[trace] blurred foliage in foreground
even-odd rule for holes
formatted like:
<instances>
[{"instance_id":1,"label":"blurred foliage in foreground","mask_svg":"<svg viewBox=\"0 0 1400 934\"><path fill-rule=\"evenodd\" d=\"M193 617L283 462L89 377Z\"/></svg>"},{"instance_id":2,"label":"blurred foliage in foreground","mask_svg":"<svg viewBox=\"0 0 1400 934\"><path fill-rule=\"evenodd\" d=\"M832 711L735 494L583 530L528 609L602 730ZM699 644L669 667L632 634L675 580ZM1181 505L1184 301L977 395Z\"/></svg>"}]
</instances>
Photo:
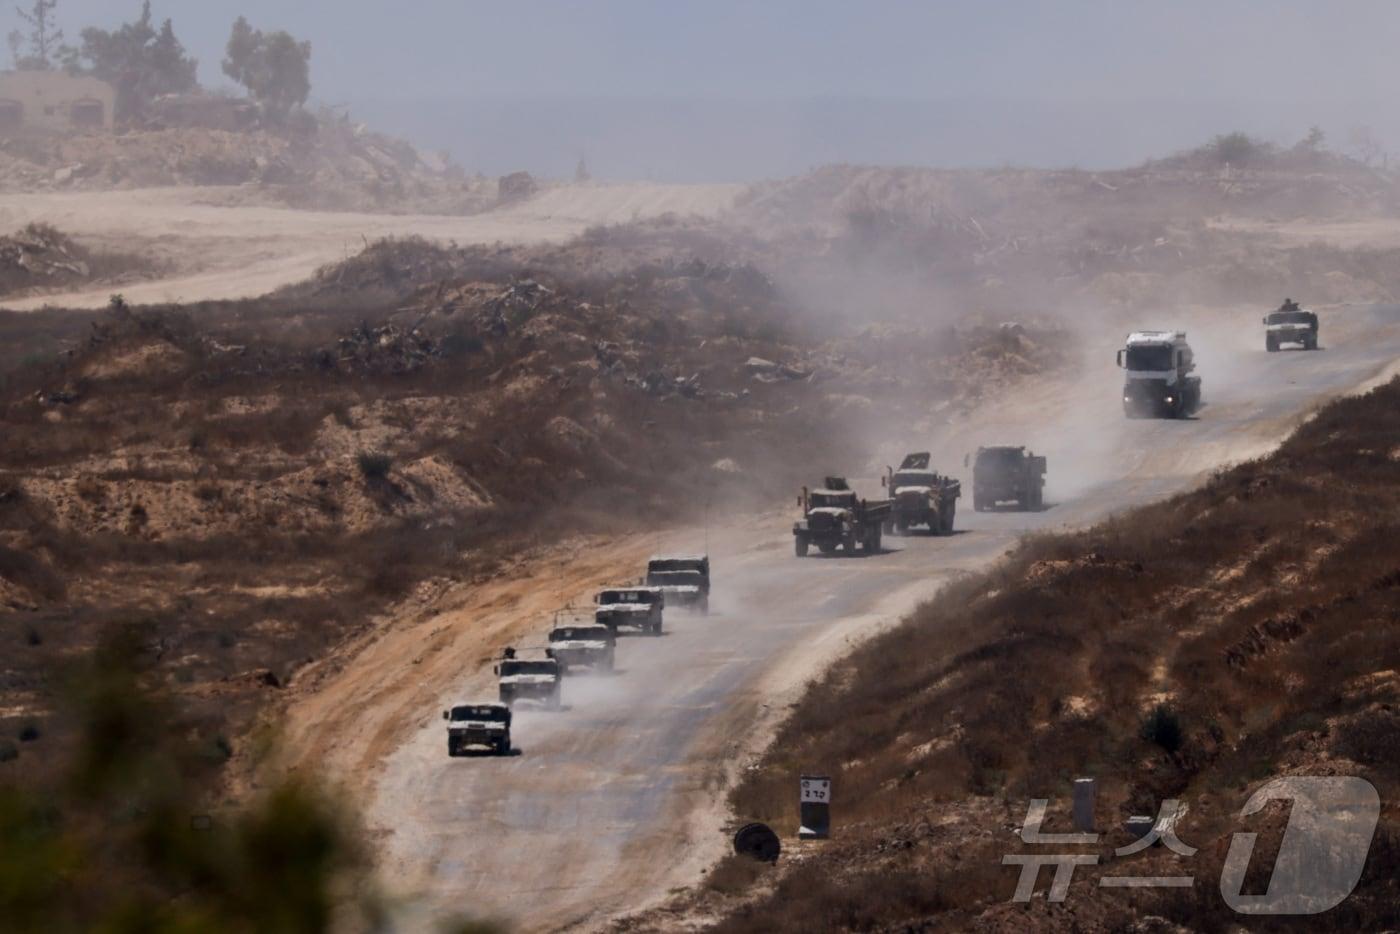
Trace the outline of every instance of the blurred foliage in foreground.
<instances>
[{"instance_id":1,"label":"blurred foliage in foreground","mask_svg":"<svg viewBox=\"0 0 1400 934\"><path fill-rule=\"evenodd\" d=\"M78 732L77 745L54 780L0 786L0 930L18 932L285 932L380 929L386 925L381 906L372 893L366 855L339 807L307 784L283 781L267 789L241 809L210 815L203 810L211 757L171 705L147 687L140 629L124 628L74 674L67 712Z\"/></svg>"}]
</instances>

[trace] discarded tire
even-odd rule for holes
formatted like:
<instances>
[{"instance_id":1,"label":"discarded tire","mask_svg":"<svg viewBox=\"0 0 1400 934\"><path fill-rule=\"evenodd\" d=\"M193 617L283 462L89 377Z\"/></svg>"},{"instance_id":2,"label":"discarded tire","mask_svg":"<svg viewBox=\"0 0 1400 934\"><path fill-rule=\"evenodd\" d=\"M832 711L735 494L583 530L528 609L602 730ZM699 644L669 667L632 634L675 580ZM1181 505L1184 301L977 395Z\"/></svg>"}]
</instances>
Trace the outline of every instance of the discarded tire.
<instances>
[{"instance_id":1,"label":"discarded tire","mask_svg":"<svg viewBox=\"0 0 1400 934\"><path fill-rule=\"evenodd\" d=\"M759 861L773 863L778 860L781 850L780 839L774 831L763 823L754 822L743 826L734 836L734 846L735 852Z\"/></svg>"}]
</instances>

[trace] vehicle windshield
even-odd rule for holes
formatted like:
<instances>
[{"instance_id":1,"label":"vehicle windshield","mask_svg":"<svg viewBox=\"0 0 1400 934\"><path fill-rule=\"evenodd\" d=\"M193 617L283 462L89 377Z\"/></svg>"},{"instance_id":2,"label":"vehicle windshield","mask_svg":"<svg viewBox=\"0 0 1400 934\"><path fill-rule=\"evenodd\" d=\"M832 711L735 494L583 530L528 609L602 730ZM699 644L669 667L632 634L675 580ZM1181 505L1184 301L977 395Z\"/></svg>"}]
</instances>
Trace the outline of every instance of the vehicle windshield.
<instances>
[{"instance_id":1,"label":"vehicle windshield","mask_svg":"<svg viewBox=\"0 0 1400 934\"><path fill-rule=\"evenodd\" d=\"M648 572L648 582L655 585L669 584L673 585L690 584L697 584L703 580L703 576L699 571L691 570L662 570Z\"/></svg>"},{"instance_id":2,"label":"vehicle windshield","mask_svg":"<svg viewBox=\"0 0 1400 934\"><path fill-rule=\"evenodd\" d=\"M553 630L549 638L551 642L574 641L588 640L593 641L606 641L611 635L611 631L606 627L566 627Z\"/></svg>"},{"instance_id":3,"label":"vehicle windshield","mask_svg":"<svg viewBox=\"0 0 1400 934\"><path fill-rule=\"evenodd\" d=\"M1303 311L1275 312L1270 314L1267 319L1269 325L1292 324L1308 326L1312 325L1314 318L1312 313Z\"/></svg>"},{"instance_id":4,"label":"vehicle windshield","mask_svg":"<svg viewBox=\"0 0 1400 934\"><path fill-rule=\"evenodd\" d=\"M917 471L899 471L894 474L892 485L896 488L911 486L936 486L936 476L933 472Z\"/></svg>"},{"instance_id":5,"label":"vehicle windshield","mask_svg":"<svg viewBox=\"0 0 1400 934\"><path fill-rule=\"evenodd\" d=\"M648 591L630 590L610 590L599 594L598 603L603 604L651 604L657 602L657 594Z\"/></svg>"},{"instance_id":6,"label":"vehicle windshield","mask_svg":"<svg viewBox=\"0 0 1400 934\"><path fill-rule=\"evenodd\" d=\"M810 495L810 505L814 508L828 507L841 508L854 507L856 498L854 492L831 492L827 493L815 492Z\"/></svg>"},{"instance_id":7,"label":"vehicle windshield","mask_svg":"<svg viewBox=\"0 0 1400 934\"><path fill-rule=\"evenodd\" d=\"M465 705L453 707L450 714L451 721L480 721L505 722L509 717L509 712L505 709L490 705Z\"/></svg>"},{"instance_id":8,"label":"vehicle windshield","mask_svg":"<svg viewBox=\"0 0 1400 934\"><path fill-rule=\"evenodd\" d=\"M1165 371L1173 369L1173 350L1171 346L1158 345L1128 346L1126 356L1126 369L1134 371Z\"/></svg>"},{"instance_id":9,"label":"vehicle windshield","mask_svg":"<svg viewBox=\"0 0 1400 934\"><path fill-rule=\"evenodd\" d=\"M512 660L501 663L500 672L502 676L515 675L527 675L546 674L551 675L557 673L557 664L551 660Z\"/></svg>"}]
</instances>

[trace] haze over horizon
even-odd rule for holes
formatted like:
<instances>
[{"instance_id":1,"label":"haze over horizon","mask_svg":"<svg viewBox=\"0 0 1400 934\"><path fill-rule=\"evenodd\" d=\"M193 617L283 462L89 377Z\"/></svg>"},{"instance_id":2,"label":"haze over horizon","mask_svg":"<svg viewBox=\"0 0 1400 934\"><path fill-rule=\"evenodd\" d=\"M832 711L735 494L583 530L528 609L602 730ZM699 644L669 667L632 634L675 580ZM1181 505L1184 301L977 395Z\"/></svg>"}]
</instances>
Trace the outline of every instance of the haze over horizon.
<instances>
[{"instance_id":1,"label":"haze over horizon","mask_svg":"<svg viewBox=\"0 0 1400 934\"><path fill-rule=\"evenodd\" d=\"M1076 0L1051 5L1015 0L996 5L776 0L760 5L731 1L662 4L620 0L585 5L557 0L517 5L421 0L410 11L356 10L324 0L293 5L262 0L155 0L153 15L172 18L207 87L227 86L219 67L231 22L240 14L262 29L285 29L313 43L313 98L427 148L448 150L467 170L495 174L522 168L545 175L568 175L581 155L598 177L691 181L736 181L791 174L830 162L964 166L1026 165L1101 168L1130 164L1198 144L1212 135L1239 129L1286 145L1319 124L1343 152L1353 129L1367 125L1388 148L1400 149L1400 118L1384 101L1400 74L1392 46L1400 30L1400 6L1378 0L1348 3L1346 17L1320 0L1209 3L1193 0L1162 6ZM85 24L110 28L139 14L140 0L61 0L56 15L72 42ZM19 24L12 13L3 22L6 33Z\"/></svg>"}]
</instances>

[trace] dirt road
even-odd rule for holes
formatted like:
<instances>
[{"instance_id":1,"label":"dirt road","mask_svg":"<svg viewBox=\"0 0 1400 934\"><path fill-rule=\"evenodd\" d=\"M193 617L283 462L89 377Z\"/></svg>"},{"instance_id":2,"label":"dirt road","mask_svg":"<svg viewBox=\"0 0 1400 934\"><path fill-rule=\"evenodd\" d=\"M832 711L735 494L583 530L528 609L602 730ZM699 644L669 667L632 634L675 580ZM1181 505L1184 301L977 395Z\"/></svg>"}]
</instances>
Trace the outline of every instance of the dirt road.
<instances>
[{"instance_id":1,"label":"dirt road","mask_svg":"<svg viewBox=\"0 0 1400 934\"><path fill-rule=\"evenodd\" d=\"M872 475L886 454L932 443L936 466L962 473L961 454L979 443L1027 442L1049 457L1048 509L1038 513L958 513L959 534L946 538L895 538L875 557L794 559L787 514L775 513L711 537L715 587L709 619L670 615L665 637L624 639L615 676L567 680L562 713L524 712L516 719L516 757L448 759L438 710L454 700L491 696L490 674L466 656L456 671L434 684L405 669L424 705L385 761L373 796L372 821L386 834L383 866L402 899L396 917L402 930L421 930L451 915L495 915L527 929L594 928L616 915L658 901L672 887L694 882L700 869L726 848L721 797L730 779L762 742L804 681L848 644L895 620L955 572L986 566L1028 530L1087 524L1109 513L1183 488L1217 465L1266 452L1319 402L1360 385L1400 360L1400 306L1341 308L1326 313L1321 352L1265 354L1254 312L1191 323L1207 406L1191 421L1127 421L1120 410L1120 376L1110 363L1118 335L1107 334L1085 356L1103 364L1077 383L1041 385L974 423L951 427L940 438L897 438L865 472ZM517 614L516 625L541 629L546 620ZM692 534L664 544L692 550L697 544ZM867 479L856 486L874 496L879 485Z\"/></svg>"},{"instance_id":2,"label":"dirt road","mask_svg":"<svg viewBox=\"0 0 1400 934\"><path fill-rule=\"evenodd\" d=\"M303 280L324 264L342 261L376 239L414 235L445 243L514 243L563 241L594 225L619 223L666 214L710 217L728 208L742 185L588 184L553 187L526 201L486 213L469 216L355 214L230 204L233 196L229 189L170 188L103 192L7 194L0 208L0 231L11 231L32 222L48 223L96 248L125 252L151 252L176 270L170 277L157 281L122 285L119 290L131 303L187 302L254 297ZM3 307L28 311L48 304L66 307L102 307L115 289L108 287L6 302Z\"/></svg>"}]
</instances>

